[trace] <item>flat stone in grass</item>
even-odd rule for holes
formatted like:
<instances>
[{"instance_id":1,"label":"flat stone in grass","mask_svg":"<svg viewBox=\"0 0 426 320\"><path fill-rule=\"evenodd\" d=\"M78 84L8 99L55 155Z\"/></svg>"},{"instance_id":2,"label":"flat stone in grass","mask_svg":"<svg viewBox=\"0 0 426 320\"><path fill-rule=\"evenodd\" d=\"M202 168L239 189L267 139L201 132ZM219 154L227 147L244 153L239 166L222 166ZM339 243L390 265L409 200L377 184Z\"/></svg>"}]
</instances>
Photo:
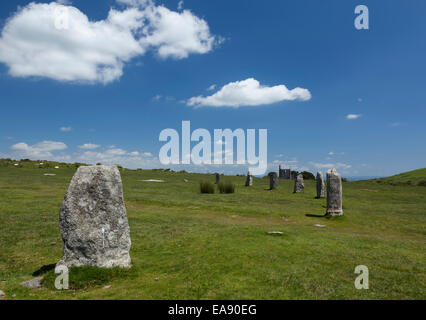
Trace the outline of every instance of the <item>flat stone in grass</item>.
<instances>
[{"instance_id":1,"label":"flat stone in grass","mask_svg":"<svg viewBox=\"0 0 426 320\"><path fill-rule=\"evenodd\" d=\"M76 266L90 266L110 268L115 267L130 267L131 261L129 254L131 244L130 233L123 197L121 177L117 166L83 166L78 168L71 181L60 210L60 229L64 243L63 256L57 265Z\"/></svg>"},{"instance_id":2,"label":"flat stone in grass","mask_svg":"<svg viewBox=\"0 0 426 320\"><path fill-rule=\"evenodd\" d=\"M299 193L304 192L304 181L303 176L302 174L298 174L297 177L295 181L294 188L294 193Z\"/></svg>"},{"instance_id":3,"label":"flat stone in grass","mask_svg":"<svg viewBox=\"0 0 426 320\"><path fill-rule=\"evenodd\" d=\"M38 277L31 280L22 282L21 285L25 287L34 289L37 288L41 288L41 280L44 278L42 277Z\"/></svg>"},{"instance_id":4,"label":"flat stone in grass","mask_svg":"<svg viewBox=\"0 0 426 320\"><path fill-rule=\"evenodd\" d=\"M342 202L342 183L341 176L335 169L327 170L327 206L326 215L334 216L338 216L343 215Z\"/></svg>"},{"instance_id":5,"label":"flat stone in grass","mask_svg":"<svg viewBox=\"0 0 426 320\"><path fill-rule=\"evenodd\" d=\"M0 290L0 297L5 296L5 293L4 292Z\"/></svg>"}]
</instances>

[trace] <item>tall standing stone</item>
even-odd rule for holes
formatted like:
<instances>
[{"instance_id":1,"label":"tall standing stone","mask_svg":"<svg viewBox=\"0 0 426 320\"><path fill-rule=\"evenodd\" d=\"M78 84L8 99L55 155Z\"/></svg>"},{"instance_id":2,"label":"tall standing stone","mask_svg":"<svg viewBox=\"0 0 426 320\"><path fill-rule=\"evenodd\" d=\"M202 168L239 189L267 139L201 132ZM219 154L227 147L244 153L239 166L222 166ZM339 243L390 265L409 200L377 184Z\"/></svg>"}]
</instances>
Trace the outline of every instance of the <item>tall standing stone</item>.
<instances>
[{"instance_id":1,"label":"tall standing stone","mask_svg":"<svg viewBox=\"0 0 426 320\"><path fill-rule=\"evenodd\" d=\"M220 181L220 174L218 173L215 174L216 179L216 183L217 185Z\"/></svg>"},{"instance_id":2,"label":"tall standing stone","mask_svg":"<svg viewBox=\"0 0 426 320\"><path fill-rule=\"evenodd\" d=\"M327 170L327 208L326 213L327 215L336 216L343 215L342 204L342 181L341 176L335 169Z\"/></svg>"},{"instance_id":3,"label":"tall standing stone","mask_svg":"<svg viewBox=\"0 0 426 320\"><path fill-rule=\"evenodd\" d=\"M299 193L304 192L304 181L303 176L302 174L298 174L295 181L294 188L294 193Z\"/></svg>"},{"instance_id":4,"label":"tall standing stone","mask_svg":"<svg viewBox=\"0 0 426 320\"><path fill-rule=\"evenodd\" d=\"M245 186L252 186L253 182L253 177L250 171L249 171L247 175L246 183Z\"/></svg>"},{"instance_id":5,"label":"tall standing stone","mask_svg":"<svg viewBox=\"0 0 426 320\"><path fill-rule=\"evenodd\" d=\"M316 177L316 184L317 198L324 198L325 196L325 184L324 179L322 173L323 172L318 171Z\"/></svg>"},{"instance_id":6,"label":"tall standing stone","mask_svg":"<svg viewBox=\"0 0 426 320\"><path fill-rule=\"evenodd\" d=\"M57 265L75 266L118 267L130 267L131 261L129 253L131 244L130 233L123 197L121 177L117 166L80 166L72 178L60 210L60 230L64 243L63 256Z\"/></svg>"},{"instance_id":7,"label":"tall standing stone","mask_svg":"<svg viewBox=\"0 0 426 320\"><path fill-rule=\"evenodd\" d=\"M276 172L271 172L269 173L270 183L270 190L277 189L278 187L278 176Z\"/></svg>"}]
</instances>

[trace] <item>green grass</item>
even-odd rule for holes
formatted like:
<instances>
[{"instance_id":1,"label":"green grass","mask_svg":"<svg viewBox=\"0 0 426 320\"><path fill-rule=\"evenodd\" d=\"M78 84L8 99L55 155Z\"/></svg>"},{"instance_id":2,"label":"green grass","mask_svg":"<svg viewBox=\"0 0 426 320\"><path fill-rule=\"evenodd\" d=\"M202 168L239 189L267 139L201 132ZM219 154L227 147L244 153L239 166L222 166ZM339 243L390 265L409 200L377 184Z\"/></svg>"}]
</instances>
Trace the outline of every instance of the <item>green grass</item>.
<instances>
[{"instance_id":1,"label":"green grass","mask_svg":"<svg viewBox=\"0 0 426 320\"><path fill-rule=\"evenodd\" d=\"M214 181L214 176L208 175L143 170L139 171L121 170L132 241L131 253L133 268L123 274L112 271L94 271L71 274L70 282L75 281L72 291L56 291L52 286L54 277L50 266L61 259L63 245L58 224L60 206L75 168L71 166L53 170L28 165L21 167L0 167L0 288L7 296L1 299L11 299L14 293L17 299L425 299L425 282L426 188L421 186L380 184L374 181L343 183L344 203L344 217L325 219L325 199L315 199L315 181L305 181L305 193L293 194L293 181L280 180L278 190L268 191L269 178L254 178L253 187L245 187L245 177L222 176L223 182L235 183L235 194L200 194L200 181ZM356 265L367 265L370 273L370 290L356 290L354 286ZM22 287L20 283L41 273L45 275L44 288L36 290ZM148 179L162 179L164 183L143 182ZM281 236L268 235L267 231L281 231ZM326 228L317 228L314 224L323 224ZM53 171L57 176L43 176Z\"/></svg>"},{"instance_id":2,"label":"green grass","mask_svg":"<svg viewBox=\"0 0 426 320\"><path fill-rule=\"evenodd\" d=\"M424 169L420 169L402 173L390 177L378 179L374 180L380 183L386 183L394 185L404 185L402 184L415 185L426 186L426 168L422 168Z\"/></svg>"},{"instance_id":3,"label":"green grass","mask_svg":"<svg viewBox=\"0 0 426 320\"><path fill-rule=\"evenodd\" d=\"M137 278L138 274L137 268L135 267L129 269L123 268L99 268L87 266L81 267L73 267L69 269L69 290L79 290L107 284L115 280L132 279ZM42 286L51 290L55 290L55 280L58 275L54 273L54 269L47 272L43 273Z\"/></svg>"},{"instance_id":4,"label":"green grass","mask_svg":"<svg viewBox=\"0 0 426 320\"><path fill-rule=\"evenodd\" d=\"M225 182L227 183L221 182L219 182L218 187L219 193L224 194L234 193L235 191L235 184L230 182Z\"/></svg>"},{"instance_id":5,"label":"green grass","mask_svg":"<svg viewBox=\"0 0 426 320\"><path fill-rule=\"evenodd\" d=\"M215 185L211 182L202 181L201 183L200 181L200 192L206 194L214 194L215 192Z\"/></svg>"}]
</instances>

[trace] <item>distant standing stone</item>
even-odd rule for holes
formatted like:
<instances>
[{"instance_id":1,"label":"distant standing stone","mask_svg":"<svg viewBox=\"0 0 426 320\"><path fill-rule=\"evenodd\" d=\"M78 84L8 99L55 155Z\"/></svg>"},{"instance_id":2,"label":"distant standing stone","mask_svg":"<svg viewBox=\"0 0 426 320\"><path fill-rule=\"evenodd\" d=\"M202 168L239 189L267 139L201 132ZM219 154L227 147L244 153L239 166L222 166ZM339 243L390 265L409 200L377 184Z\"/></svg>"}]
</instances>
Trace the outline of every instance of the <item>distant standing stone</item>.
<instances>
[{"instance_id":1,"label":"distant standing stone","mask_svg":"<svg viewBox=\"0 0 426 320\"><path fill-rule=\"evenodd\" d=\"M316 182L317 198L324 198L325 196L325 184L324 179L322 173L323 172L318 171L316 177Z\"/></svg>"},{"instance_id":2,"label":"distant standing stone","mask_svg":"<svg viewBox=\"0 0 426 320\"><path fill-rule=\"evenodd\" d=\"M216 178L216 183L217 185L220 181L220 174L218 173L215 174Z\"/></svg>"},{"instance_id":3,"label":"distant standing stone","mask_svg":"<svg viewBox=\"0 0 426 320\"><path fill-rule=\"evenodd\" d=\"M304 192L304 181L303 176L304 175L300 174L298 175L297 175L294 186L294 193L300 193Z\"/></svg>"},{"instance_id":4,"label":"distant standing stone","mask_svg":"<svg viewBox=\"0 0 426 320\"><path fill-rule=\"evenodd\" d=\"M0 297L3 296L5 296L5 293L4 292L0 290Z\"/></svg>"},{"instance_id":5,"label":"distant standing stone","mask_svg":"<svg viewBox=\"0 0 426 320\"><path fill-rule=\"evenodd\" d=\"M276 172L271 172L269 173L270 181L270 190L277 189L278 187L278 176Z\"/></svg>"},{"instance_id":6,"label":"distant standing stone","mask_svg":"<svg viewBox=\"0 0 426 320\"><path fill-rule=\"evenodd\" d=\"M342 181L341 176L335 169L327 170L327 206L326 215L337 216L343 215L342 204Z\"/></svg>"},{"instance_id":7,"label":"distant standing stone","mask_svg":"<svg viewBox=\"0 0 426 320\"><path fill-rule=\"evenodd\" d=\"M129 254L131 244L130 233L123 197L121 177L117 166L80 166L71 181L60 210L60 229L64 243L63 256L57 265L75 266L118 267L130 267L131 261Z\"/></svg>"},{"instance_id":8,"label":"distant standing stone","mask_svg":"<svg viewBox=\"0 0 426 320\"><path fill-rule=\"evenodd\" d=\"M253 182L253 177L250 171L249 171L247 175L246 183L245 186L252 186Z\"/></svg>"}]
</instances>

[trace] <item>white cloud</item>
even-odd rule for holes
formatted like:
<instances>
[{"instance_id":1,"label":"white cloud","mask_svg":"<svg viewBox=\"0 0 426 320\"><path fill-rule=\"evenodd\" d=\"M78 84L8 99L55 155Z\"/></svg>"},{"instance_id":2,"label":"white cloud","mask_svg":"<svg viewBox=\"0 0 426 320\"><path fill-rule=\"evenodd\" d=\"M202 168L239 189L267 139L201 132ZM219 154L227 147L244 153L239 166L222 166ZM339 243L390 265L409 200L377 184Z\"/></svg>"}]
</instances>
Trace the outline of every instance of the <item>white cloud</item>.
<instances>
[{"instance_id":1,"label":"white cloud","mask_svg":"<svg viewBox=\"0 0 426 320\"><path fill-rule=\"evenodd\" d=\"M172 11L163 6L149 6L143 11L144 17L149 21L149 25L143 27L142 31L143 35L140 39L140 43L144 49L154 47L158 55L162 58L166 58L170 57L178 59L186 58L191 53L203 54L212 50L214 45L218 40L210 34L209 26L205 20L199 18L188 10L177 12Z\"/></svg>"},{"instance_id":2,"label":"white cloud","mask_svg":"<svg viewBox=\"0 0 426 320\"><path fill-rule=\"evenodd\" d=\"M334 168L339 169L348 169L352 168L352 165L341 163L324 163L310 162L311 165L317 168L324 169L330 169Z\"/></svg>"},{"instance_id":3,"label":"white cloud","mask_svg":"<svg viewBox=\"0 0 426 320\"><path fill-rule=\"evenodd\" d=\"M213 84L207 88L208 91L212 91L216 89L217 85L215 84Z\"/></svg>"},{"instance_id":4,"label":"white cloud","mask_svg":"<svg viewBox=\"0 0 426 320\"><path fill-rule=\"evenodd\" d=\"M128 153L124 150L119 148L111 148L113 149L109 149L105 151L105 155L117 156L121 156L126 154Z\"/></svg>"},{"instance_id":5,"label":"white cloud","mask_svg":"<svg viewBox=\"0 0 426 320\"><path fill-rule=\"evenodd\" d=\"M400 125L400 123L398 122L393 122L395 123L390 123L390 126L393 127L399 127Z\"/></svg>"},{"instance_id":6,"label":"white cloud","mask_svg":"<svg viewBox=\"0 0 426 320\"><path fill-rule=\"evenodd\" d=\"M363 115L359 114L348 114L346 117L346 119L350 120L354 120L359 118Z\"/></svg>"},{"instance_id":7,"label":"white cloud","mask_svg":"<svg viewBox=\"0 0 426 320\"><path fill-rule=\"evenodd\" d=\"M334 152L329 152L328 155L332 156L333 154L334 156Z\"/></svg>"},{"instance_id":8,"label":"white cloud","mask_svg":"<svg viewBox=\"0 0 426 320\"><path fill-rule=\"evenodd\" d=\"M81 149L89 150L96 149L100 147L100 145L88 143L81 145L78 147Z\"/></svg>"},{"instance_id":9,"label":"white cloud","mask_svg":"<svg viewBox=\"0 0 426 320\"><path fill-rule=\"evenodd\" d=\"M188 10L181 12L174 12L162 6L154 6L151 1L120 0L119 3L131 5L122 11L111 9L106 20L91 21L85 14L75 7L53 2L47 4L31 3L22 8L6 21L0 40L0 61L8 66L10 75L16 77L44 77L60 81L94 83L109 83L120 78L125 64L135 57L143 55L149 49L156 51L160 57L186 58L191 53L203 54L212 50L216 38L210 34L209 27L206 21L197 17Z\"/></svg>"},{"instance_id":10,"label":"white cloud","mask_svg":"<svg viewBox=\"0 0 426 320\"><path fill-rule=\"evenodd\" d=\"M61 126L60 131L64 132L68 132L72 131L72 127L62 127Z\"/></svg>"},{"instance_id":11,"label":"white cloud","mask_svg":"<svg viewBox=\"0 0 426 320\"><path fill-rule=\"evenodd\" d=\"M23 142L15 144L10 148L17 152L22 156L33 157L48 157L52 156L52 151L56 151L63 150L67 149L67 145L62 142L48 141L44 141L38 143L31 146Z\"/></svg>"},{"instance_id":12,"label":"white cloud","mask_svg":"<svg viewBox=\"0 0 426 320\"><path fill-rule=\"evenodd\" d=\"M250 78L242 81L232 82L224 86L217 92L210 96L205 97L201 96L191 98L187 101L187 105L197 107L209 106L212 107L233 107L265 105L287 100L300 100L305 101L311 99L311 94L307 89L297 88L290 90L284 85L280 85L272 87L262 86L256 79Z\"/></svg>"}]
</instances>

